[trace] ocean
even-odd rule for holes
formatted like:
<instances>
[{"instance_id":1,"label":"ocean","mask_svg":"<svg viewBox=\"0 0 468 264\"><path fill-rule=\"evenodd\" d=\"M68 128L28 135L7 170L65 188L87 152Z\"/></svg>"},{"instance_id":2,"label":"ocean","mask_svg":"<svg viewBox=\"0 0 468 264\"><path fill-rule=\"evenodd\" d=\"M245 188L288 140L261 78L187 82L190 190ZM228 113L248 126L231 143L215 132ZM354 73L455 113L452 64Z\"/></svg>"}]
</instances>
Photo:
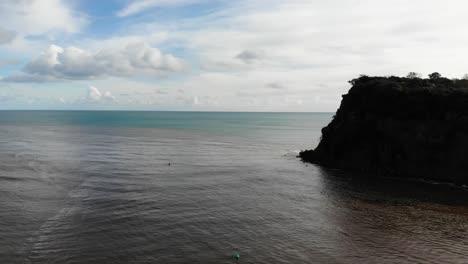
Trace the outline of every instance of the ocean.
<instances>
[{"instance_id":1,"label":"ocean","mask_svg":"<svg viewBox=\"0 0 468 264\"><path fill-rule=\"evenodd\" d=\"M468 195L465 189L451 185L382 178L378 179L303 163L296 156L300 150L314 148L319 141L321 128L331 121L333 113L217 113L195 112L53 111L0 111L0 263L237 263L231 256L238 252L242 263L468 263Z\"/></svg>"}]
</instances>

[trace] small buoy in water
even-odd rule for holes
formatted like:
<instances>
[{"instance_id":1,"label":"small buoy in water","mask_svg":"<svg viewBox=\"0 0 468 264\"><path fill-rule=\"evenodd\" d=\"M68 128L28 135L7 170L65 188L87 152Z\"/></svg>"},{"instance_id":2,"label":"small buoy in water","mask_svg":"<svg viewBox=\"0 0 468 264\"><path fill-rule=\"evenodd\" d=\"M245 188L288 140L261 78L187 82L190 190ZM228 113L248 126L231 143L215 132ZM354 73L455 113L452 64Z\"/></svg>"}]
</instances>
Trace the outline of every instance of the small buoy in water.
<instances>
[{"instance_id":1,"label":"small buoy in water","mask_svg":"<svg viewBox=\"0 0 468 264\"><path fill-rule=\"evenodd\" d=\"M171 166L171 163L169 161L168 166Z\"/></svg>"},{"instance_id":2,"label":"small buoy in water","mask_svg":"<svg viewBox=\"0 0 468 264\"><path fill-rule=\"evenodd\" d=\"M231 256L237 261L239 261L240 257L240 254L238 253L236 253Z\"/></svg>"}]
</instances>

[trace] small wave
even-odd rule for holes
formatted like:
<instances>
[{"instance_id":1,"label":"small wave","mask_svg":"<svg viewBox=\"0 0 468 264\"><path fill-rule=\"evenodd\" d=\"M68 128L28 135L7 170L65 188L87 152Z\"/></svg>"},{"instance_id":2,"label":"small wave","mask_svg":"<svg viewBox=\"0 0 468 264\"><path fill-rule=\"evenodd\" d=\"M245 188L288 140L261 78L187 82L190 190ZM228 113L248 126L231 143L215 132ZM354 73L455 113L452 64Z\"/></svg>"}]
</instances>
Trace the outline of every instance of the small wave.
<instances>
[{"instance_id":1,"label":"small wave","mask_svg":"<svg viewBox=\"0 0 468 264\"><path fill-rule=\"evenodd\" d=\"M301 151L302 150L288 150L288 152L287 150L288 154L294 154L298 155Z\"/></svg>"}]
</instances>

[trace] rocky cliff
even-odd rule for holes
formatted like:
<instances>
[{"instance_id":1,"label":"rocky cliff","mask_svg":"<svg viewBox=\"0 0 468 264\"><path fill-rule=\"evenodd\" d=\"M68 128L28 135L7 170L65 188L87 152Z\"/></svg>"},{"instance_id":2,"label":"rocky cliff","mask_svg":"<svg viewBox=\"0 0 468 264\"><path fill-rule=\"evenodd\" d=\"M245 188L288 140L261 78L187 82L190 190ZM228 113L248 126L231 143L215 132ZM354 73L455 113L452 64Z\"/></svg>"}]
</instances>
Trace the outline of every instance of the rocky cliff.
<instances>
[{"instance_id":1,"label":"rocky cliff","mask_svg":"<svg viewBox=\"0 0 468 264\"><path fill-rule=\"evenodd\" d=\"M353 86L343 98L340 106L331 123L322 129L322 138L316 149L301 152L300 157L305 161L341 169L368 172L373 175L419 178L463 184L468 184L468 80L450 80L433 74L430 79L389 77L371 77L363 76L350 82Z\"/></svg>"}]
</instances>

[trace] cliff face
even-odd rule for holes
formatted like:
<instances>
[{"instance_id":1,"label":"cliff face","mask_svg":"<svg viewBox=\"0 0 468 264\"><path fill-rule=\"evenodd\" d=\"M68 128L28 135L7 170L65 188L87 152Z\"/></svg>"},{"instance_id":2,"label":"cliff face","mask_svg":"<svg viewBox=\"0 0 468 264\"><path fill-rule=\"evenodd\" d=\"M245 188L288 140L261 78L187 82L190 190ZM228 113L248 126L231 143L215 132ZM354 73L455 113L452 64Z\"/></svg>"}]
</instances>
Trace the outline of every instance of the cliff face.
<instances>
[{"instance_id":1,"label":"cliff face","mask_svg":"<svg viewBox=\"0 0 468 264\"><path fill-rule=\"evenodd\" d=\"M341 105L331 123L322 129L322 138L316 149L302 152L299 156L305 161L342 169L368 172L377 175L420 178L464 184L468 184L468 80L450 80L445 78L425 79L416 79L392 77L368 77L364 76L352 81L353 86L343 98Z\"/></svg>"}]
</instances>

